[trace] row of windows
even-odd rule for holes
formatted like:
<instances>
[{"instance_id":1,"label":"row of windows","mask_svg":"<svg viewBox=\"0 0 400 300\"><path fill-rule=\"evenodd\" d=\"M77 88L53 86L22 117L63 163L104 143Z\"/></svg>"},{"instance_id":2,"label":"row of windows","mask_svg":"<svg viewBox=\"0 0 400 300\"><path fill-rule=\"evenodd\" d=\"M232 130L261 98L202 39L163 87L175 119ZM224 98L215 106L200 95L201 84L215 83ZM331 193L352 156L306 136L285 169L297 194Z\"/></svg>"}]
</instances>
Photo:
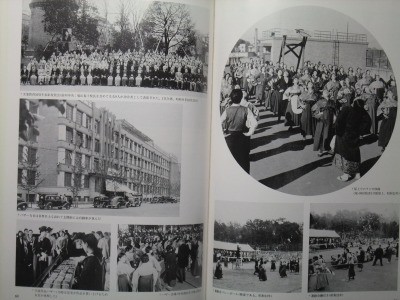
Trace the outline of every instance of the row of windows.
<instances>
[{"instance_id":1,"label":"row of windows","mask_svg":"<svg viewBox=\"0 0 400 300\"><path fill-rule=\"evenodd\" d=\"M37 149L32 147L28 147L21 145L19 145L18 150L18 161L22 163L25 162L29 164L37 164Z\"/></svg>"},{"instance_id":2,"label":"row of windows","mask_svg":"<svg viewBox=\"0 0 400 300\"><path fill-rule=\"evenodd\" d=\"M18 184L24 184L28 185L33 186L35 185L38 178L38 174L36 170L28 170L18 169Z\"/></svg>"},{"instance_id":3,"label":"row of windows","mask_svg":"<svg viewBox=\"0 0 400 300\"><path fill-rule=\"evenodd\" d=\"M66 172L64 174L64 186L66 187L70 187L74 186L77 187L82 188L82 187L86 189L89 188L89 177L88 175L76 174L73 175L72 173ZM83 178L83 183L82 181Z\"/></svg>"},{"instance_id":4,"label":"row of windows","mask_svg":"<svg viewBox=\"0 0 400 300\"><path fill-rule=\"evenodd\" d=\"M76 130L75 133L75 140L74 137L74 129L70 127L66 126L66 140L68 143L72 143L78 147L81 147L92 151L92 147L93 141L92 137ZM100 153L100 142L97 138L94 141L94 151L98 153Z\"/></svg>"},{"instance_id":5,"label":"row of windows","mask_svg":"<svg viewBox=\"0 0 400 300\"><path fill-rule=\"evenodd\" d=\"M92 117L89 116L81 111L77 109L76 110L75 119L75 123L81 126L85 127L89 129L92 129ZM74 121L73 116L74 107L72 105L68 104L66 106L66 118L71 121L73 122ZM97 120L95 120L95 132L99 134L100 132L100 122Z\"/></svg>"}]
</instances>

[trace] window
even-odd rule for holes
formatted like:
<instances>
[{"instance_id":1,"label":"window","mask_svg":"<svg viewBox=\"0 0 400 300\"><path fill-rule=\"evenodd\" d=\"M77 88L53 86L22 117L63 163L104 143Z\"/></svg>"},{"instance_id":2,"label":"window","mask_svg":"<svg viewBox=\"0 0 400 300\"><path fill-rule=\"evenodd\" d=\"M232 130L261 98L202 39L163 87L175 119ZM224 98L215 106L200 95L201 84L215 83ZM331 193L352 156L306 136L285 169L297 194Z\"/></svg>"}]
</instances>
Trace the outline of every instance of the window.
<instances>
[{"instance_id":1,"label":"window","mask_svg":"<svg viewBox=\"0 0 400 300\"><path fill-rule=\"evenodd\" d=\"M36 171L34 170L27 170L27 184L30 185L35 185L36 183Z\"/></svg>"},{"instance_id":2,"label":"window","mask_svg":"<svg viewBox=\"0 0 400 300\"><path fill-rule=\"evenodd\" d=\"M76 135L76 146L81 147L83 146L83 133L79 132L77 132Z\"/></svg>"},{"instance_id":3,"label":"window","mask_svg":"<svg viewBox=\"0 0 400 300\"><path fill-rule=\"evenodd\" d=\"M100 141L97 139L95 139L95 147L94 151L98 153L100 152Z\"/></svg>"},{"instance_id":4,"label":"window","mask_svg":"<svg viewBox=\"0 0 400 300\"><path fill-rule=\"evenodd\" d=\"M99 169L99 159L95 158L94 159L94 168L97 172Z\"/></svg>"},{"instance_id":5,"label":"window","mask_svg":"<svg viewBox=\"0 0 400 300\"><path fill-rule=\"evenodd\" d=\"M80 153L75 153L75 166L77 167L81 167L82 165L82 154Z\"/></svg>"},{"instance_id":6,"label":"window","mask_svg":"<svg viewBox=\"0 0 400 300\"><path fill-rule=\"evenodd\" d=\"M83 113L81 111L77 110L76 115L76 123L79 125L83 125L82 123L83 117Z\"/></svg>"},{"instance_id":7,"label":"window","mask_svg":"<svg viewBox=\"0 0 400 300\"><path fill-rule=\"evenodd\" d=\"M36 164L37 158L37 149L33 148L28 148L28 163L32 164Z\"/></svg>"},{"instance_id":8,"label":"window","mask_svg":"<svg viewBox=\"0 0 400 300\"><path fill-rule=\"evenodd\" d=\"M72 143L73 141L73 129L69 127L66 127L66 140L68 143Z\"/></svg>"},{"instance_id":9,"label":"window","mask_svg":"<svg viewBox=\"0 0 400 300\"><path fill-rule=\"evenodd\" d=\"M23 162L24 161L23 152L24 147L21 145L19 145L18 150L18 160L19 162Z\"/></svg>"},{"instance_id":10,"label":"window","mask_svg":"<svg viewBox=\"0 0 400 300\"><path fill-rule=\"evenodd\" d=\"M88 171L90 168L90 158L91 157L87 156L85 158L85 167Z\"/></svg>"},{"instance_id":11,"label":"window","mask_svg":"<svg viewBox=\"0 0 400 300\"><path fill-rule=\"evenodd\" d=\"M22 184L22 182L23 170L22 169L18 169L18 184Z\"/></svg>"},{"instance_id":12,"label":"window","mask_svg":"<svg viewBox=\"0 0 400 300\"><path fill-rule=\"evenodd\" d=\"M72 164L72 151L68 150L65 150L65 164L69 166L73 165Z\"/></svg>"},{"instance_id":13,"label":"window","mask_svg":"<svg viewBox=\"0 0 400 300\"><path fill-rule=\"evenodd\" d=\"M72 175L72 173L65 172L64 179L64 186L67 187L71 187Z\"/></svg>"},{"instance_id":14,"label":"window","mask_svg":"<svg viewBox=\"0 0 400 300\"><path fill-rule=\"evenodd\" d=\"M86 148L90 150L92 149L92 138L91 136L87 136L87 139Z\"/></svg>"},{"instance_id":15,"label":"window","mask_svg":"<svg viewBox=\"0 0 400 300\"><path fill-rule=\"evenodd\" d=\"M99 120L95 120L95 132L98 134L100 134L100 121Z\"/></svg>"},{"instance_id":16,"label":"window","mask_svg":"<svg viewBox=\"0 0 400 300\"><path fill-rule=\"evenodd\" d=\"M93 128L92 127L92 118L88 116L86 116L86 127L89 129Z\"/></svg>"},{"instance_id":17,"label":"window","mask_svg":"<svg viewBox=\"0 0 400 300\"><path fill-rule=\"evenodd\" d=\"M75 174L74 177L74 186L78 188L80 188L82 185L82 175L80 174Z\"/></svg>"},{"instance_id":18,"label":"window","mask_svg":"<svg viewBox=\"0 0 400 300\"><path fill-rule=\"evenodd\" d=\"M84 188L89 188L89 176L88 175L84 175Z\"/></svg>"},{"instance_id":19,"label":"window","mask_svg":"<svg viewBox=\"0 0 400 300\"><path fill-rule=\"evenodd\" d=\"M71 121L73 120L73 106L72 106L68 104L66 106L66 118Z\"/></svg>"}]
</instances>

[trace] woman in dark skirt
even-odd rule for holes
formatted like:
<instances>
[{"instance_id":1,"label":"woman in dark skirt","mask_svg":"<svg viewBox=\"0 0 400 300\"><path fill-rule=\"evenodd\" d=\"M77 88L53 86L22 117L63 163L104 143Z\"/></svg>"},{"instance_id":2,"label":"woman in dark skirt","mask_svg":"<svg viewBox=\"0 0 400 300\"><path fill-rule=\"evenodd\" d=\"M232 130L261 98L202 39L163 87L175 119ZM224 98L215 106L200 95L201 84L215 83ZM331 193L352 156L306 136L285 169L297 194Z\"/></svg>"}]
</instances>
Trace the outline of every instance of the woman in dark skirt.
<instances>
[{"instance_id":1,"label":"woman in dark skirt","mask_svg":"<svg viewBox=\"0 0 400 300\"><path fill-rule=\"evenodd\" d=\"M318 100L311 108L313 116L316 120L316 127L314 139L313 151L319 151L318 156L321 156L327 153L330 149L329 145L331 140L333 136L333 127L335 111L335 104L333 100L329 100L329 94L327 90L323 91L322 99Z\"/></svg>"},{"instance_id":2,"label":"woman in dark skirt","mask_svg":"<svg viewBox=\"0 0 400 300\"><path fill-rule=\"evenodd\" d=\"M355 271L354 266L355 268L355 259L352 253L350 253L349 249L346 249L346 251L347 261L349 265L348 274L348 280L350 281L352 278L354 281L355 277Z\"/></svg>"},{"instance_id":3,"label":"woman in dark skirt","mask_svg":"<svg viewBox=\"0 0 400 300\"><path fill-rule=\"evenodd\" d=\"M250 172L250 160L249 156L250 152L250 137L254 132L257 125L257 122L252 112L247 107L239 105L243 96L243 92L239 89L234 89L231 93L230 97L233 104L230 106L222 113L221 118L225 134L225 138L227 145L238 164L248 173Z\"/></svg>"},{"instance_id":4,"label":"woman in dark skirt","mask_svg":"<svg viewBox=\"0 0 400 300\"><path fill-rule=\"evenodd\" d=\"M361 99L357 99L353 101L353 106L343 107L339 114L336 121L336 129L335 154L334 161L335 165L343 171L343 175L339 176L337 179L341 181L347 181L353 178L360 179L360 171L359 169L361 161L361 157L359 145L359 137L369 131L371 124L371 120L364 108L364 101Z\"/></svg>"},{"instance_id":5,"label":"woman in dark skirt","mask_svg":"<svg viewBox=\"0 0 400 300\"><path fill-rule=\"evenodd\" d=\"M221 260L218 260L216 266L216 268L214 274L214 278L218 279L222 279L223 278L222 265L220 261Z\"/></svg>"},{"instance_id":6,"label":"woman in dark skirt","mask_svg":"<svg viewBox=\"0 0 400 300\"><path fill-rule=\"evenodd\" d=\"M271 262L271 271L275 271L276 269L276 263L274 259L272 259Z\"/></svg>"},{"instance_id":7,"label":"woman in dark skirt","mask_svg":"<svg viewBox=\"0 0 400 300\"><path fill-rule=\"evenodd\" d=\"M394 129L395 124L397 115L397 102L394 98L393 92L388 89L386 98L383 101L379 106L377 112L378 116L382 115L383 119L380 126L379 135L378 146L382 147L382 151L384 151L389 142Z\"/></svg>"},{"instance_id":8,"label":"woman in dark skirt","mask_svg":"<svg viewBox=\"0 0 400 300\"><path fill-rule=\"evenodd\" d=\"M301 132L303 137L305 138L310 135L314 137L315 131L315 119L313 118L311 108L315 103L317 99L314 89L313 83L310 81L307 85L307 90L303 91L299 97L301 105L303 111L300 118L301 126Z\"/></svg>"}]
</instances>

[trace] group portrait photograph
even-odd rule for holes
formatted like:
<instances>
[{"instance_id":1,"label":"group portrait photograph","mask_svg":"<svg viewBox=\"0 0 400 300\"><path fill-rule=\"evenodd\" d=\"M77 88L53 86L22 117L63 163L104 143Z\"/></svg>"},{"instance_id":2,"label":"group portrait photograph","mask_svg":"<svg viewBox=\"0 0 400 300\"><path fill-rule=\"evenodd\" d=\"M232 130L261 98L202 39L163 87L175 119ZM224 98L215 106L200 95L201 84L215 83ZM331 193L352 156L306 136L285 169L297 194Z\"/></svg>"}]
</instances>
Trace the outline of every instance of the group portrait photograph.
<instances>
[{"instance_id":1,"label":"group portrait photograph","mask_svg":"<svg viewBox=\"0 0 400 300\"><path fill-rule=\"evenodd\" d=\"M48 1L36 0L23 0L22 12L21 53L21 74L20 78L21 90L50 91L113 92L130 93L153 93L174 94L178 91L187 95L195 93L206 93L207 89L209 40L209 11L201 6L193 6L180 3L137 0L100 1L88 0L52 0Z\"/></svg>"}]
</instances>

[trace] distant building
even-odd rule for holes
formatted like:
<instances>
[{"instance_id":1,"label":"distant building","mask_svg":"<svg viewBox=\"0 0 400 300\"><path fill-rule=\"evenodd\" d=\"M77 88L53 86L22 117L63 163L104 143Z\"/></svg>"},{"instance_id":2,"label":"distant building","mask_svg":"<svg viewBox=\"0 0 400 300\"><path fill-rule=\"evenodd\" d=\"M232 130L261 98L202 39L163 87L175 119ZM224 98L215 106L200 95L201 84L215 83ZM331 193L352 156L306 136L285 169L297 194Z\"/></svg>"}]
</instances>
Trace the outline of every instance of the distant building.
<instances>
[{"instance_id":1,"label":"distant building","mask_svg":"<svg viewBox=\"0 0 400 300\"><path fill-rule=\"evenodd\" d=\"M36 123L40 134L31 138L29 142L19 139L18 196L31 202L35 201L39 195L53 194L72 196L69 187L76 182L75 176L80 176L81 188L77 201L90 202L95 196L112 191L107 189L106 183L117 171L118 177L118 184L122 185L133 193L141 193L145 199L162 196L179 196L179 192L173 191L173 187L180 186L180 165L176 158L159 147L145 134L137 129L126 120L120 120L111 112L103 108L99 108L93 103L88 103L80 101L67 101L63 104L66 112L62 114L55 108L29 101L29 110L42 117ZM43 181L35 191L28 196L28 192L22 188L23 180L36 181L39 176ZM39 162L37 168L28 167L27 160ZM41 173L35 177L35 172Z\"/></svg>"}]
</instances>

